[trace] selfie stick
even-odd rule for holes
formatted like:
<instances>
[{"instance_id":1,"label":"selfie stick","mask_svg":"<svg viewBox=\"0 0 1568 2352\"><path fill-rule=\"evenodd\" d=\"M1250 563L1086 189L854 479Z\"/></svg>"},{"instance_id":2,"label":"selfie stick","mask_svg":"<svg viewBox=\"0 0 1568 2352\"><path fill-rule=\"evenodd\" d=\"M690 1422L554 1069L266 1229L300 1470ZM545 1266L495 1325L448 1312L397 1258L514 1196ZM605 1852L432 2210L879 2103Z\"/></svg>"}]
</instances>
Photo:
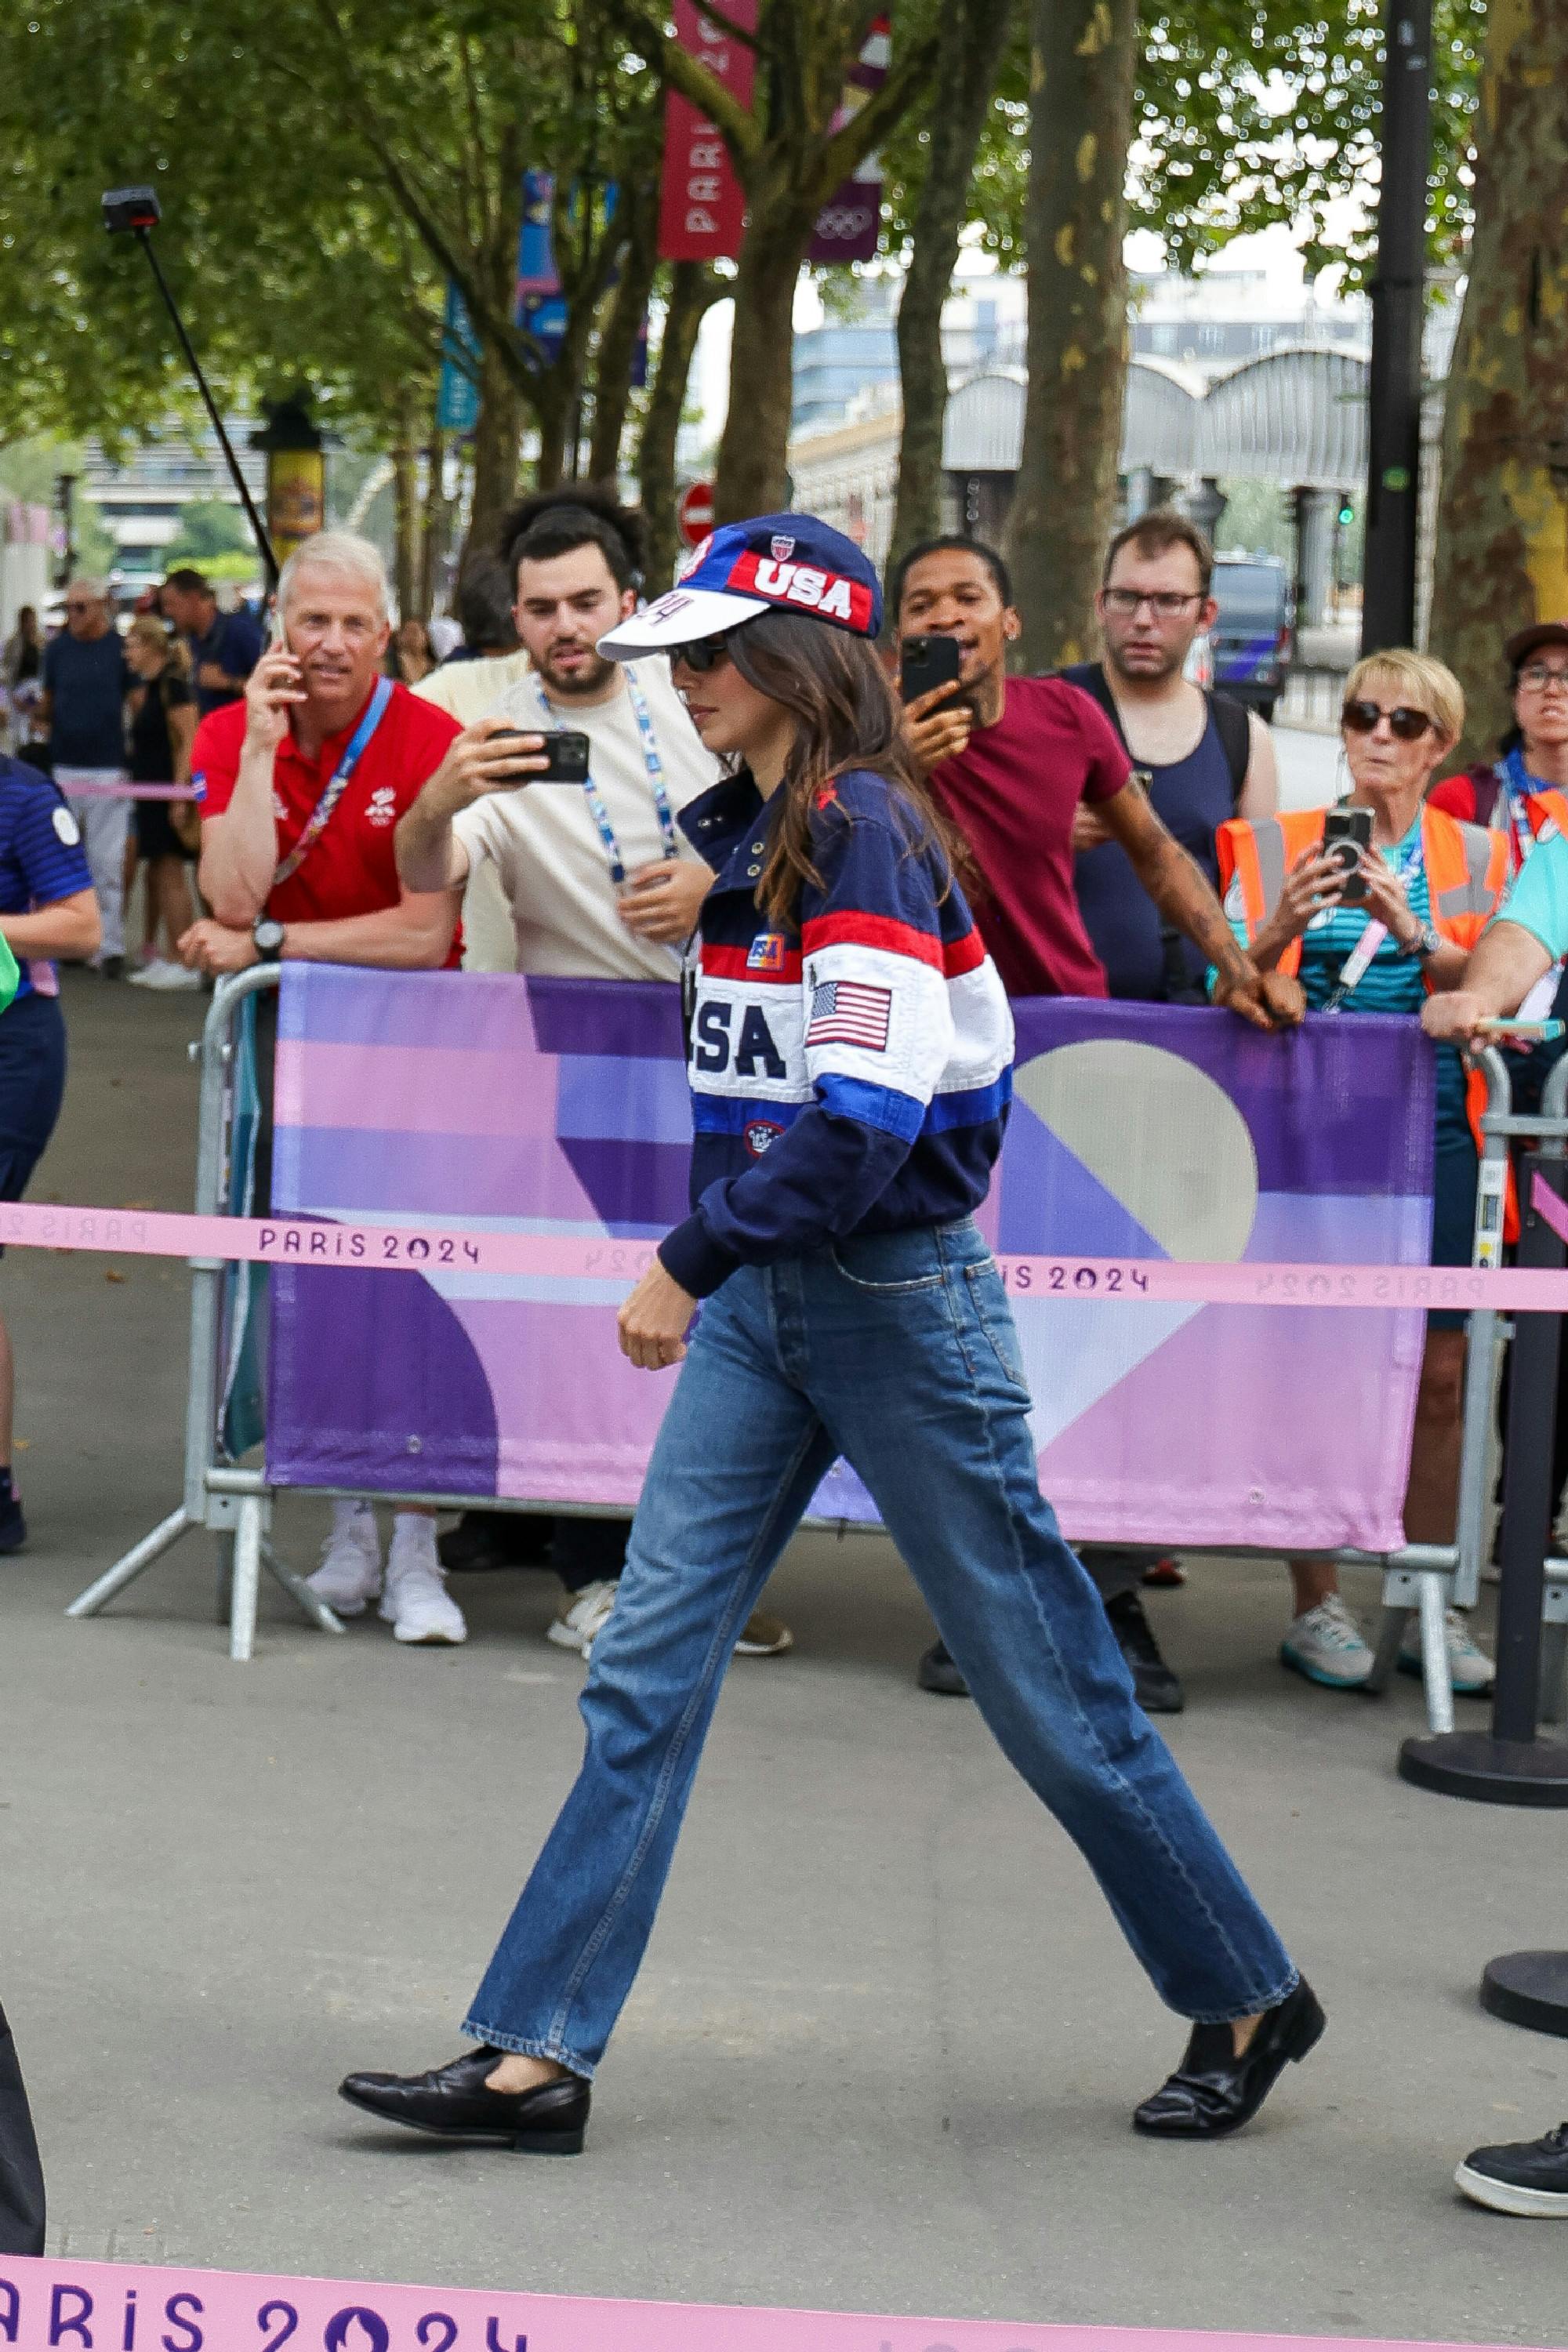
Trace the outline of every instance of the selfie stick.
<instances>
[{"instance_id":1,"label":"selfie stick","mask_svg":"<svg viewBox=\"0 0 1568 2352\"><path fill-rule=\"evenodd\" d=\"M268 533L243 475L195 350L159 263L149 232L161 220L161 209L155 189L140 186L107 191L101 200L105 227L110 234L128 233L133 235L144 252L188 365L194 376L260 554L269 598L276 591L279 570Z\"/></svg>"}]
</instances>

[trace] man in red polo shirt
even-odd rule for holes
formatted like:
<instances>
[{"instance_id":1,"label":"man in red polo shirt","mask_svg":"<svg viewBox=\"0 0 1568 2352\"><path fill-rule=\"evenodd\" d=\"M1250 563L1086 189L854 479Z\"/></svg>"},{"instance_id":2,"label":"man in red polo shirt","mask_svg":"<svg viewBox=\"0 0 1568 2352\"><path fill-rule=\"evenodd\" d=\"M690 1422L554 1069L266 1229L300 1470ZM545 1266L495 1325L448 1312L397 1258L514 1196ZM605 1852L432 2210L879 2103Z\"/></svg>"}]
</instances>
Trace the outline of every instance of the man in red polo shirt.
<instances>
[{"instance_id":1,"label":"man in red polo shirt","mask_svg":"<svg viewBox=\"0 0 1568 2352\"><path fill-rule=\"evenodd\" d=\"M463 731L448 715L383 674L389 631L386 580L376 549L353 534L331 532L313 537L284 564L277 596L283 639L261 656L242 700L208 714L196 731L191 762L203 820L200 886L214 915L193 925L179 943L184 961L210 974L238 971L258 961L294 958L407 970L458 964L461 949L453 933L458 893L405 891L398 878L393 844L397 822L439 768L499 782L517 747L491 741L496 720ZM314 1588L340 1614L357 1615L376 1598L401 1642L449 1643L465 1639L465 1622L446 1590L429 1514L398 1511L383 1586L379 1536L370 1506L340 1500Z\"/></svg>"}]
</instances>

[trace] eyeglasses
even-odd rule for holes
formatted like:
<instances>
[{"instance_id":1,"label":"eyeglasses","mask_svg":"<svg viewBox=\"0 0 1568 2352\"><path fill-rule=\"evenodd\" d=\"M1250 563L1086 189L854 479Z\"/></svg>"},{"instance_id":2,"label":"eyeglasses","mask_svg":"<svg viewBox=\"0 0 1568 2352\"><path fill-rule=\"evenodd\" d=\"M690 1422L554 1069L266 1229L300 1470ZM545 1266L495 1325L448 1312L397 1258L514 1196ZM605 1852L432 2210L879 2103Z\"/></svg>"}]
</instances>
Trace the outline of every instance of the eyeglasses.
<instances>
[{"instance_id":1,"label":"eyeglasses","mask_svg":"<svg viewBox=\"0 0 1568 2352\"><path fill-rule=\"evenodd\" d=\"M1544 693L1554 688L1568 693L1568 668L1552 668L1541 664L1533 664L1516 674L1515 688Z\"/></svg>"},{"instance_id":2,"label":"eyeglasses","mask_svg":"<svg viewBox=\"0 0 1568 2352\"><path fill-rule=\"evenodd\" d=\"M1420 740L1436 723L1427 714L1416 709L1402 706L1388 709L1372 700L1357 700L1344 704L1342 715L1342 726L1354 733L1369 735L1374 731L1381 719L1386 718L1394 736L1401 741L1411 742Z\"/></svg>"},{"instance_id":3,"label":"eyeglasses","mask_svg":"<svg viewBox=\"0 0 1568 2352\"><path fill-rule=\"evenodd\" d=\"M717 635L689 642L671 650L669 656L672 669L682 663L696 675L706 675L721 662L729 658L730 632L722 632Z\"/></svg>"},{"instance_id":4,"label":"eyeglasses","mask_svg":"<svg viewBox=\"0 0 1568 2352\"><path fill-rule=\"evenodd\" d=\"M96 607L93 600L67 600L64 609L68 614L79 614L92 612Z\"/></svg>"},{"instance_id":5,"label":"eyeglasses","mask_svg":"<svg viewBox=\"0 0 1568 2352\"><path fill-rule=\"evenodd\" d=\"M1174 592L1142 593L1125 588L1111 587L1101 590L1103 603L1108 609L1126 617L1134 617L1142 606L1147 604L1160 618L1176 618L1190 605L1203 601L1203 591L1182 593Z\"/></svg>"}]
</instances>

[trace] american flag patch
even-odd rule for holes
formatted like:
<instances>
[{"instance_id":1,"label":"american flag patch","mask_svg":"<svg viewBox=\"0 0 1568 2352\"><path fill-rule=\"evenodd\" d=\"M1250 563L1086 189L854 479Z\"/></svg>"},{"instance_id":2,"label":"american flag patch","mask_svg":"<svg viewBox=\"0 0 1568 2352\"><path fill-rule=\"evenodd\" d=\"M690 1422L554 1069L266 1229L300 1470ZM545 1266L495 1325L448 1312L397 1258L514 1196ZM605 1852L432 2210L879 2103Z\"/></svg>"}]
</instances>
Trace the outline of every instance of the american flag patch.
<instances>
[{"instance_id":1,"label":"american flag patch","mask_svg":"<svg viewBox=\"0 0 1568 2352\"><path fill-rule=\"evenodd\" d=\"M853 981L830 981L813 987L810 1019L805 1041L807 1048L839 1044L880 1052L887 1050L892 997L889 989Z\"/></svg>"}]
</instances>

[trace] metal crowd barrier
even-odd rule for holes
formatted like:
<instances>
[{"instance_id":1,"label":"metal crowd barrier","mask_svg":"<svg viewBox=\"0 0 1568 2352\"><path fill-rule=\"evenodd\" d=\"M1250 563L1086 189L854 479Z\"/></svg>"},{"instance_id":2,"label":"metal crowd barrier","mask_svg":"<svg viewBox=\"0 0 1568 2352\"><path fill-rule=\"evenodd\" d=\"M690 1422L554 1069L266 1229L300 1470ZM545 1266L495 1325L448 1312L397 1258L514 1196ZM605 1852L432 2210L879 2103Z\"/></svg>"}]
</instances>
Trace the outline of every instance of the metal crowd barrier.
<instances>
[{"instance_id":1,"label":"metal crowd barrier","mask_svg":"<svg viewBox=\"0 0 1568 2352\"><path fill-rule=\"evenodd\" d=\"M65 1612L73 1619L94 1616L187 1533L205 1527L219 1539L218 1616L228 1622L230 1658L242 1663L253 1656L261 1570L267 1570L317 1628L342 1633L339 1619L280 1559L269 1542L273 1494L262 1468L238 1465L227 1457L219 1433L225 1259L193 1257L190 1364L185 1426L184 1493L181 1504L75 1599ZM1472 1313L1466 1373L1456 1541L1449 1546L1411 1545L1387 1555L1344 1549L1329 1555L1340 1565L1383 1569L1383 1612L1369 1690L1385 1689L1412 1612L1419 1616L1429 1725L1434 1733L1453 1729L1453 1696L1447 1663L1446 1606L1473 1606L1485 1563L1495 1474L1494 1402L1497 1360L1512 1327L1490 1309ZM1500 1052L1489 1046L1478 1055L1489 1091L1476 1209L1474 1264L1486 1267L1500 1263L1510 1143L1529 1138L1550 1158L1568 1158L1568 1055L1548 1076L1540 1115L1513 1114L1510 1075ZM195 1209L219 1216L226 1211L235 1017L247 996L279 984L279 967L263 964L219 981L194 1054L201 1071ZM1568 1627L1568 1558L1546 1560L1542 1716L1561 1721ZM545 1500L358 1489L344 1486L300 1489L329 1496L356 1495L387 1504L616 1516L609 1507L555 1504ZM1255 1557L1253 1547L1203 1548L1216 1556Z\"/></svg>"}]
</instances>

